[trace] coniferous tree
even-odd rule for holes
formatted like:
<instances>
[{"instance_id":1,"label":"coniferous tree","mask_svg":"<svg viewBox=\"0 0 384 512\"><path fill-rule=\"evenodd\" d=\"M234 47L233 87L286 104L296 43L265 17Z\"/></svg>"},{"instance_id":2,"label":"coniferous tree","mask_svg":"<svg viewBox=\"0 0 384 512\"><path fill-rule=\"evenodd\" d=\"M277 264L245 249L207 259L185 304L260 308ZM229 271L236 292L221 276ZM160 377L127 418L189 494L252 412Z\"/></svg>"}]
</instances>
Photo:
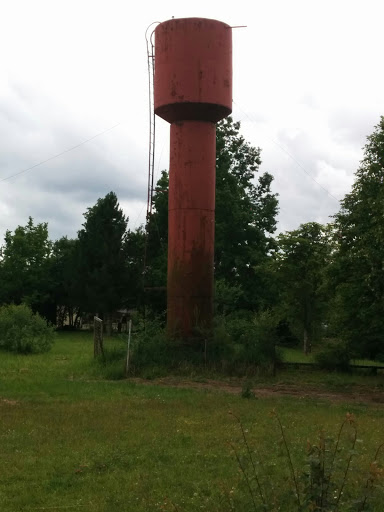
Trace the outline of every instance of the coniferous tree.
<instances>
[{"instance_id":1,"label":"coniferous tree","mask_svg":"<svg viewBox=\"0 0 384 512\"><path fill-rule=\"evenodd\" d=\"M84 311L97 313L105 317L107 328L107 333L111 332L111 314L122 305L124 297L127 291L128 281L127 263L125 257L125 246L128 220L120 207L115 193L111 192L102 198L84 214L85 222L78 234L79 241L78 250L78 288L79 304Z\"/></svg>"},{"instance_id":2,"label":"coniferous tree","mask_svg":"<svg viewBox=\"0 0 384 512\"><path fill-rule=\"evenodd\" d=\"M53 284L53 292L55 303L57 306L57 323L58 327L62 327L67 321L70 328L77 328L80 320L81 312L79 305L79 294L78 285L80 278L78 266L78 239L70 239L63 237L53 243L49 269L51 280Z\"/></svg>"}]
</instances>

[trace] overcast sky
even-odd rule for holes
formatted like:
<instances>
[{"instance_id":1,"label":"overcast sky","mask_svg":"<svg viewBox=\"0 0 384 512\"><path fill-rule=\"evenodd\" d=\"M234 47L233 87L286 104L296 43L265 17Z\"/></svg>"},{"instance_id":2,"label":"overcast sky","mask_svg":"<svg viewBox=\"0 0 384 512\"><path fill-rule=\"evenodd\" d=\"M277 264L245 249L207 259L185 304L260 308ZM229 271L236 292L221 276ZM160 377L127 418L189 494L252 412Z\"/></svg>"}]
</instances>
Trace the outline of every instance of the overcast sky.
<instances>
[{"instance_id":1,"label":"overcast sky","mask_svg":"<svg viewBox=\"0 0 384 512\"><path fill-rule=\"evenodd\" d=\"M148 155L148 84L145 32L150 23L176 17L201 17L214 18L232 25L248 25L233 31L234 68L233 85L233 118L242 122L242 132L250 143L262 149L262 171L269 171L275 178L272 189L280 194L279 230L295 229L302 223L311 221L326 222L339 208L339 201L350 190L366 139L384 113L383 20L384 4L379 1L362 0L304 1L271 0L224 2L194 0L190 3L164 0L139 3L126 0L32 0L0 0L0 241L7 230L26 224L29 215L37 222L48 222L51 238L74 237L81 226L85 210L111 190L116 193L133 229L145 220ZM169 126L158 119L155 167L157 179L168 166ZM46 160L43 164L12 178L6 178ZM72 151L67 150L101 133Z\"/></svg>"}]
</instances>

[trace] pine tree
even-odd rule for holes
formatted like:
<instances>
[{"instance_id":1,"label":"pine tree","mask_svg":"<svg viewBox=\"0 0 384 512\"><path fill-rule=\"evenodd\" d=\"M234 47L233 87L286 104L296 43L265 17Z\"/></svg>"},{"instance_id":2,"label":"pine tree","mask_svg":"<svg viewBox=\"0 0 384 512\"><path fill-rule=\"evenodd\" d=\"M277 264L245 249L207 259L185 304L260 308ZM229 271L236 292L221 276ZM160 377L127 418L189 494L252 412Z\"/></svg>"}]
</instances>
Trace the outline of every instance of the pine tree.
<instances>
[{"instance_id":1,"label":"pine tree","mask_svg":"<svg viewBox=\"0 0 384 512\"><path fill-rule=\"evenodd\" d=\"M97 313L105 316L107 327L107 333L111 333L111 315L122 303L127 285L127 266L125 256L125 245L128 220L120 207L115 193L111 192L102 198L84 214L85 222L78 234L79 241L78 248L78 274L79 278L78 287L79 304L83 311Z\"/></svg>"}]
</instances>

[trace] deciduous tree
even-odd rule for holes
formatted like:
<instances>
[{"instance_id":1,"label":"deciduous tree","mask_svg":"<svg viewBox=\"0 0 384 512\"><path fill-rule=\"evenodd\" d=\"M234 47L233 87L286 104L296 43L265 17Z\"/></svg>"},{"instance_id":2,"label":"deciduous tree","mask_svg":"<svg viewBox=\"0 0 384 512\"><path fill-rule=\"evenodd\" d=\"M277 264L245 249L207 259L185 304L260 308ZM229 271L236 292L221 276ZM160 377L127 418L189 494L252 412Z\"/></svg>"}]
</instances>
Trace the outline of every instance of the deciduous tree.
<instances>
[{"instance_id":1,"label":"deciduous tree","mask_svg":"<svg viewBox=\"0 0 384 512\"><path fill-rule=\"evenodd\" d=\"M272 235L275 230L278 207L277 195L271 192L273 177L267 172L257 177L260 164L260 149L250 145L240 133L240 123L235 122L230 117L217 124L216 151L216 203L215 226L215 278L218 283L220 301L226 301L222 292L227 289L230 297L236 297L236 304L221 304L220 309L227 309L231 307L257 309L265 307L270 304L273 299L269 292L267 275L264 271L264 266L270 250L275 245ZM168 174L163 172L154 193L154 213L149 222L148 257L148 282L155 287L166 286L167 239L168 235Z\"/></svg>"},{"instance_id":2,"label":"deciduous tree","mask_svg":"<svg viewBox=\"0 0 384 512\"><path fill-rule=\"evenodd\" d=\"M324 316L326 303L326 271L331 252L329 230L320 224L313 222L312 223L302 224L299 229L280 234L278 238L278 250L276 257L280 291L280 305L283 318L287 319L294 330L302 333L304 354L309 352L312 341L317 335Z\"/></svg>"},{"instance_id":3,"label":"deciduous tree","mask_svg":"<svg viewBox=\"0 0 384 512\"><path fill-rule=\"evenodd\" d=\"M215 234L215 277L226 281L229 286L241 287L242 293L238 306L251 309L259 309L265 307L271 300L265 280L264 265L270 251L275 245L272 235L276 228L276 217L278 210L278 196L271 191L272 175L266 172L258 176L261 161L260 154L261 150L250 145L240 133L240 122L234 122L230 116L217 124L216 175L216 211Z\"/></svg>"},{"instance_id":4,"label":"deciduous tree","mask_svg":"<svg viewBox=\"0 0 384 512\"><path fill-rule=\"evenodd\" d=\"M52 244L48 237L48 223L39 223L35 225L33 219L30 217L26 226L18 226L14 232L7 230L3 246L1 250L0 275L1 282L0 297L0 302L19 304L25 301L36 311L51 321L55 323L55 306L52 295L53 284L50 278L49 267L52 248Z\"/></svg>"},{"instance_id":5,"label":"deciduous tree","mask_svg":"<svg viewBox=\"0 0 384 512\"><path fill-rule=\"evenodd\" d=\"M341 210L335 217L338 250L332 270L332 276L336 290L337 319L342 333L357 353L372 357L384 357L384 258L383 254L384 240L384 117L383 116L372 134L368 136L363 159L356 173L356 178L351 193L347 194L342 202Z\"/></svg>"}]
</instances>

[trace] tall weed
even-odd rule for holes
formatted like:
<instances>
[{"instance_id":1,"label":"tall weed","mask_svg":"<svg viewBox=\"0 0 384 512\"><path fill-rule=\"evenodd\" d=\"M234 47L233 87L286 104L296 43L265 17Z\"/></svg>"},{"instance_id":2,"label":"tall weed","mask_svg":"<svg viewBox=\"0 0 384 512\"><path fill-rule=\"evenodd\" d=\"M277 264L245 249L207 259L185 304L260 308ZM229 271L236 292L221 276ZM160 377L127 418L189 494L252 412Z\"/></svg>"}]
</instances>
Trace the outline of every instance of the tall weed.
<instances>
[{"instance_id":1,"label":"tall weed","mask_svg":"<svg viewBox=\"0 0 384 512\"><path fill-rule=\"evenodd\" d=\"M303 512L330 512L345 511L366 512L373 510L374 492L378 487L382 487L383 469L379 461L384 444L379 445L364 477L352 462L359 456L357 444L362 442L358 437L357 423L353 414L347 414L334 437L328 435L321 429L315 443L307 442L305 462L303 466L295 466L291 447L288 439L289 435L276 411L272 411L271 417L275 420L280 439L279 443L286 462L287 473L290 477L290 492L284 494L282 482L270 483L273 479L263 467L260 455L253 446L240 419L232 413L240 428L240 440L237 446L231 444L242 478L243 486L239 485L239 492L229 500L229 510L246 510L274 512L280 510Z\"/></svg>"}]
</instances>

